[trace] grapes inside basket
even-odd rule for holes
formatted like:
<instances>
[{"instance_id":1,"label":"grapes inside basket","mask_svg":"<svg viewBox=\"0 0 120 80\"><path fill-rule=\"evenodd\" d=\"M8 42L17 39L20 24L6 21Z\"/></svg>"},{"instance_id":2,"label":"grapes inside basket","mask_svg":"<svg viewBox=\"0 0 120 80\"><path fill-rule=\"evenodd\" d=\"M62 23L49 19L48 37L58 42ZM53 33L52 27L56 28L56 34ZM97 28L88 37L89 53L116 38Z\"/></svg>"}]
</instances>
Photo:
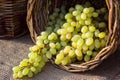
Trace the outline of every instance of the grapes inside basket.
<instances>
[{"instance_id":1,"label":"grapes inside basket","mask_svg":"<svg viewBox=\"0 0 120 80\"><path fill-rule=\"evenodd\" d=\"M31 77L40 72L41 72L46 63L50 60L51 61L55 64L64 69L71 72L76 72L88 70L92 69L97 66L100 62L100 57L105 55L106 53L111 52L112 54L112 51L108 50L108 47L107 47L109 44L113 46L116 44L112 43L114 44L110 44L108 40L110 40L108 34L109 34L108 21L108 15L109 11L106 5L101 7L94 7L94 5L90 2L86 1L86 2L79 4L78 3L69 7L69 8L65 5L63 5L57 8L58 7L54 8L51 12L47 12L50 14L47 17L48 21L46 22L48 22L45 30L43 31L37 36L35 45L29 48L30 53L28 54L28 58L22 60L18 66L13 67L13 77L16 78L22 78L26 76ZM102 60L105 58L103 57L101 60ZM50 5L51 5L51 3L47 4Z\"/></svg>"}]
</instances>

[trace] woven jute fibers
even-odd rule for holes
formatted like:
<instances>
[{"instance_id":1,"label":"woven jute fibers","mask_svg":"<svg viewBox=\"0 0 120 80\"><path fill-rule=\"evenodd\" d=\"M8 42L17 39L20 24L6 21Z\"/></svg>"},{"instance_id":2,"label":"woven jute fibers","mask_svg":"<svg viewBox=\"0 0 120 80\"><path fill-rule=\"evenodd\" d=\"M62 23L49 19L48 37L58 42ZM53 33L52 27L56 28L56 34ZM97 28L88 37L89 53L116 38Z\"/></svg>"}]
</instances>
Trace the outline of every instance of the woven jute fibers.
<instances>
[{"instance_id":1,"label":"woven jute fibers","mask_svg":"<svg viewBox=\"0 0 120 80\"><path fill-rule=\"evenodd\" d=\"M103 61L103 63L92 71L88 71L83 73L70 73L66 71L60 70L62 69L55 68L52 64L48 62L44 69L43 69L42 73L38 73L40 74L34 76L34 78L28 79L21 79L20 80L119 80L120 78L120 76L117 76L117 74L120 74L120 65L119 63L120 59L120 55L118 51L117 53L116 53L108 58L107 60ZM0 80L14 80L12 77L12 67L19 64L19 63L22 59L27 58L28 53L29 51L28 52L28 47L33 45L33 43L28 35L17 39L6 41L8 40L0 40ZM18 80L19 80L19 79L16 79L16 80Z\"/></svg>"}]
</instances>

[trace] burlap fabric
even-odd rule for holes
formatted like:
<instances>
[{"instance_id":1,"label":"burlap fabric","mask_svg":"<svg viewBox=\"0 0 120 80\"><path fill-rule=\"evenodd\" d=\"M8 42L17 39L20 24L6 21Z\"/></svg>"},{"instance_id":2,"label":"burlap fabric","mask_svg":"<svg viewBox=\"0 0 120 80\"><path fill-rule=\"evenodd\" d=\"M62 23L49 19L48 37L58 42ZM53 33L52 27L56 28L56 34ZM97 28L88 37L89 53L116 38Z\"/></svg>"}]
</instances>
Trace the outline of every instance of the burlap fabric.
<instances>
[{"instance_id":1,"label":"burlap fabric","mask_svg":"<svg viewBox=\"0 0 120 80\"><path fill-rule=\"evenodd\" d=\"M50 63L48 62L44 69L43 69L42 73L38 73L40 74L34 76L33 78L29 79L15 79L18 80L120 80L120 62L119 64L120 58L120 54L119 54L120 52L117 51L116 53L112 55L104 61L103 61L101 65L94 69L94 70L81 73L70 73L66 71L64 71L55 67ZM22 59L26 58L29 51L28 52L28 47L33 45L33 41L32 43L30 36L26 35L28 36L24 36L21 38L16 39L12 40L0 40L0 80L16 80L12 78L12 67L19 64L19 63Z\"/></svg>"}]
</instances>

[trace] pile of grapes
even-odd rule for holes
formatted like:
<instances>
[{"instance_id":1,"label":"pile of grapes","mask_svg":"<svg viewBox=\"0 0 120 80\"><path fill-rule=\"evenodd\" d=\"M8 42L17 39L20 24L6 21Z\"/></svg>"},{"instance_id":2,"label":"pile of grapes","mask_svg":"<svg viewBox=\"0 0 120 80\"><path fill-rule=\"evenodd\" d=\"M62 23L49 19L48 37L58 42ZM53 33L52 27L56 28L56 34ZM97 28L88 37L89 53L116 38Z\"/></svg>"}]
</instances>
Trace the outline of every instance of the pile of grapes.
<instances>
[{"instance_id":1,"label":"pile of grapes","mask_svg":"<svg viewBox=\"0 0 120 80\"><path fill-rule=\"evenodd\" d=\"M67 12L65 6L63 6L60 8L55 8L52 14L49 15L48 26L47 26L45 31L41 32L41 33L37 38L36 44L33 46L29 48L30 52L28 55L28 58L22 60L18 66L13 67L13 77L16 78L21 78L25 76L31 77L35 74L39 73L45 65L48 60L53 58L54 56L55 60L55 64L65 66L75 62L85 62L95 58L94 57L99 53L99 51L103 48L104 48L106 43L108 31L107 26L107 19L108 15L107 10L106 8L95 9L94 7L91 7L91 4L87 2L83 5L77 4L73 7L69 8L68 13L65 12Z\"/></svg>"}]
</instances>

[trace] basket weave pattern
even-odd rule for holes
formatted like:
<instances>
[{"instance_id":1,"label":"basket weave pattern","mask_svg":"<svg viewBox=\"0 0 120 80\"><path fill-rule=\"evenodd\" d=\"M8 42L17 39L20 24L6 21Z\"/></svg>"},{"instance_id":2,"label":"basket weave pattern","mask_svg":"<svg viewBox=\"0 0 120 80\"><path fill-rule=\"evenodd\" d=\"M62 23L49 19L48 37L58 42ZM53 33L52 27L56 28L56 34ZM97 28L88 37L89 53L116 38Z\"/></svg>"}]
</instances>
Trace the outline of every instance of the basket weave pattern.
<instances>
[{"instance_id":1,"label":"basket weave pattern","mask_svg":"<svg viewBox=\"0 0 120 80\"><path fill-rule=\"evenodd\" d=\"M0 3L0 38L4 38L13 37L24 34L26 32L25 30L26 26L25 28L26 24L26 18L25 20L26 16L27 1L28 0L11 0L5 1L7 0L2 0Z\"/></svg>"},{"instance_id":2,"label":"basket weave pattern","mask_svg":"<svg viewBox=\"0 0 120 80\"><path fill-rule=\"evenodd\" d=\"M105 5L107 5L109 12L108 27L109 31L106 47L101 50L94 59L87 62L79 63L75 63L71 64L68 66L63 66L59 65L59 67L66 70L70 72L77 72L89 70L93 69L101 63L102 61L115 52L118 47L120 36L120 26L119 22L120 18L119 10L120 6L117 0L97 0L99 1L95 0L63 0L65 1L57 0L29 0L28 4L27 17L27 22L28 26L31 36L32 39L35 43L37 35L39 35L42 30L44 30L47 24L47 21L48 11L50 12L56 7L62 6L60 5L64 3L67 7L68 7L72 5L74 5L74 3L85 3L83 2L88 1L92 2L95 7L99 7L104 5L101 4L105 3ZM50 7L48 8L47 6L49 1L51 1L52 2ZM51 61L54 65L54 59L53 59Z\"/></svg>"}]
</instances>

